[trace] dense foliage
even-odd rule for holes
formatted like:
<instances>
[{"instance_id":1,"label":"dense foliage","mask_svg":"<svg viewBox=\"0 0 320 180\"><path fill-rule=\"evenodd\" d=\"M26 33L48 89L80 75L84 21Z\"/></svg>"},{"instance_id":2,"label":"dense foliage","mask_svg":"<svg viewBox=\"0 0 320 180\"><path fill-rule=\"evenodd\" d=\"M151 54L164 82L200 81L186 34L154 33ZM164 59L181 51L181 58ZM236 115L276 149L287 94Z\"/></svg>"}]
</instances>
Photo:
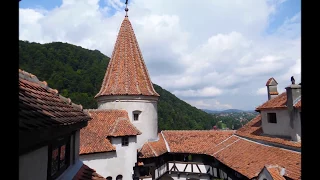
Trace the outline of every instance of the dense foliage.
<instances>
[{"instance_id":1,"label":"dense foliage","mask_svg":"<svg viewBox=\"0 0 320 180\"><path fill-rule=\"evenodd\" d=\"M234 111L236 112L230 112L216 113L212 113L212 116L215 121L217 121L216 126L220 129L238 129L254 118L254 117L258 115L258 112L240 112Z\"/></svg>"},{"instance_id":2,"label":"dense foliage","mask_svg":"<svg viewBox=\"0 0 320 180\"><path fill-rule=\"evenodd\" d=\"M47 81L50 87L58 89L61 95L71 98L74 103L82 104L84 108L96 108L97 105L94 97L100 89L104 74L110 59L97 50L88 50L81 47L66 43L56 42L46 44L32 43L25 41L19 41L19 68L36 75L42 81ZM154 84L154 88L160 95L158 106L159 130L182 129L211 129L219 120L219 118L211 115L186 103L178 98L174 95L159 86Z\"/></svg>"}]
</instances>

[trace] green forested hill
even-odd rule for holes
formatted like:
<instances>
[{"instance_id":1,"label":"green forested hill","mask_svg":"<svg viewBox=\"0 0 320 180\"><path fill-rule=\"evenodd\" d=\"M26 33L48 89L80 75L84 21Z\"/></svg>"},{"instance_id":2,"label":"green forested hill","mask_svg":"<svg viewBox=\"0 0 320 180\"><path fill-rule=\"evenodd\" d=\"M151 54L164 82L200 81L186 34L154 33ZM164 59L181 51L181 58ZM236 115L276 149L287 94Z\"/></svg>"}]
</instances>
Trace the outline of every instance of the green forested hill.
<instances>
[{"instance_id":1,"label":"green forested hill","mask_svg":"<svg viewBox=\"0 0 320 180\"><path fill-rule=\"evenodd\" d=\"M97 105L94 97L100 89L104 74L110 58L104 55L98 50L93 51L85 49L79 46L72 45L67 43L56 42L46 44L32 43L25 41L19 41L19 68L36 75L41 81L47 81L49 86L58 90L63 96L71 98L74 103L82 104L84 108L96 108ZM207 113L188 104L169 92L159 86L154 84L154 88L160 95L158 106L159 130L188 129L211 129L212 126L215 125L217 120Z\"/></svg>"}]
</instances>

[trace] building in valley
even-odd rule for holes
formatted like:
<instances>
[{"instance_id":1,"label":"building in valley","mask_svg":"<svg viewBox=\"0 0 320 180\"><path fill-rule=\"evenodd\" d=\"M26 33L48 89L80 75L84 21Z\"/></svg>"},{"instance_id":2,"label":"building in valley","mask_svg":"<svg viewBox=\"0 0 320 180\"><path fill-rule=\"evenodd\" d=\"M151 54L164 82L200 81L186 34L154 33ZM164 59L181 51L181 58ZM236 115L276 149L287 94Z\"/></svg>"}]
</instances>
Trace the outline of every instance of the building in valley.
<instances>
[{"instance_id":1,"label":"building in valley","mask_svg":"<svg viewBox=\"0 0 320 180\"><path fill-rule=\"evenodd\" d=\"M57 90L49 88L45 81L42 82L34 75L19 69L19 180L42 180L46 179L51 180L55 179L66 180L89 180L93 179L102 180L106 180L104 178L79 160L80 129L86 126L91 117L82 110L82 106L72 103L71 100L60 95Z\"/></svg>"}]
</instances>

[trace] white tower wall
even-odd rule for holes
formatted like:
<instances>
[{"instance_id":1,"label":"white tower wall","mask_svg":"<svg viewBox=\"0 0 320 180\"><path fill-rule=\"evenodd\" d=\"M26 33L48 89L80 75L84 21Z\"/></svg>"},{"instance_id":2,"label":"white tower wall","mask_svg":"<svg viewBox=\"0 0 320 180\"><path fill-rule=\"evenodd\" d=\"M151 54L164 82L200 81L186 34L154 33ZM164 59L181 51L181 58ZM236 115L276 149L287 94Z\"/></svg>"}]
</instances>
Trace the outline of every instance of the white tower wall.
<instances>
[{"instance_id":1,"label":"white tower wall","mask_svg":"<svg viewBox=\"0 0 320 180\"><path fill-rule=\"evenodd\" d=\"M148 140L157 139L158 129L158 120L157 105L158 97L150 96L104 96L97 99L98 101L98 109L123 109L127 111L131 122L136 127L143 133L137 136L137 147L138 149L142 147L144 143L148 141ZM134 111L141 111L137 121L134 120L133 115Z\"/></svg>"}]
</instances>

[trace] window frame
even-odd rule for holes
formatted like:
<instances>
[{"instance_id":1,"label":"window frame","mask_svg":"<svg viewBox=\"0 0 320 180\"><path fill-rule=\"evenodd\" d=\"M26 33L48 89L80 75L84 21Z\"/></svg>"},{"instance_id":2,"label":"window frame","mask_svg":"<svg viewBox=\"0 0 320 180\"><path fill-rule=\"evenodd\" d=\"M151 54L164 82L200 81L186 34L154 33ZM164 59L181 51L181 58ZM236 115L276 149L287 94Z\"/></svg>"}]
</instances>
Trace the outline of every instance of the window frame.
<instances>
[{"instance_id":1,"label":"window frame","mask_svg":"<svg viewBox=\"0 0 320 180\"><path fill-rule=\"evenodd\" d=\"M133 121L139 121L139 117L142 111L136 110L134 111L133 111L132 115L133 113ZM137 118L134 117L137 116Z\"/></svg>"},{"instance_id":2,"label":"window frame","mask_svg":"<svg viewBox=\"0 0 320 180\"><path fill-rule=\"evenodd\" d=\"M124 146L129 146L129 137L127 136L125 136L121 138L121 145Z\"/></svg>"},{"instance_id":3,"label":"window frame","mask_svg":"<svg viewBox=\"0 0 320 180\"><path fill-rule=\"evenodd\" d=\"M71 151L70 143L71 135L69 135L67 136L61 137L54 140L48 145L48 157L47 174L47 178L48 180L52 180L58 178L70 165L70 149ZM57 171L53 174L51 174L52 166L52 156L53 150L57 149L58 147L58 166ZM65 156L64 154L65 165L62 167L60 167L61 160L60 159L61 151L61 147L64 146L65 144Z\"/></svg>"},{"instance_id":4,"label":"window frame","mask_svg":"<svg viewBox=\"0 0 320 180\"><path fill-rule=\"evenodd\" d=\"M267 122L271 124L277 124L277 117L276 113L267 113Z\"/></svg>"}]
</instances>

